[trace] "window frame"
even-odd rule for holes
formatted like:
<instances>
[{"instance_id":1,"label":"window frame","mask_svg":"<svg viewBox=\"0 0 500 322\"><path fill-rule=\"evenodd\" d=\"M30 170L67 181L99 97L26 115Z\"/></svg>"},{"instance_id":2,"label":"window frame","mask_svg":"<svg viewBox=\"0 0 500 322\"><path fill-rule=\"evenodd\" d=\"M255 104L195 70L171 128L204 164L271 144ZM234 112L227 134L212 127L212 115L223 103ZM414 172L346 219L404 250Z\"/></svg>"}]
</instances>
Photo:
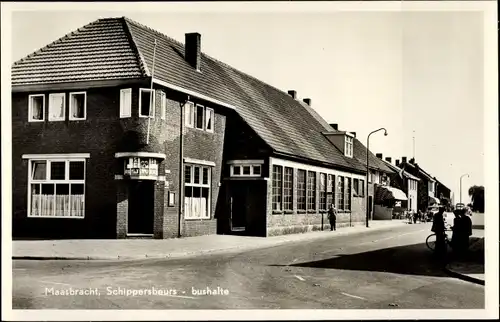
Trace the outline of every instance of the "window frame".
<instances>
[{"instance_id":1,"label":"window frame","mask_svg":"<svg viewBox=\"0 0 500 322\"><path fill-rule=\"evenodd\" d=\"M215 114L214 109L209 107L205 107L204 110L204 121L205 131L213 133L214 132ZM210 113L211 113L211 118L212 122L211 127L212 128L208 129L207 124L207 119L208 121L207 114Z\"/></svg>"},{"instance_id":2,"label":"window frame","mask_svg":"<svg viewBox=\"0 0 500 322\"><path fill-rule=\"evenodd\" d=\"M120 108L120 118L128 118L132 116L132 88L126 88L124 89L120 89L120 102L119 100ZM128 95L126 94L130 95L130 98L127 105L126 107L125 104L124 95ZM127 108L128 113L127 114L125 108Z\"/></svg>"},{"instance_id":3,"label":"window frame","mask_svg":"<svg viewBox=\"0 0 500 322\"><path fill-rule=\"evenodd\" d=\"M69 120L72 121L86 120L87 114L87 95L86 91L80 91L78 92L70 92L69 95ZM83 118L79 118L71 116L73 115L72 110L73 106L72 101L72 96L77 94L83 94L84 96L84 106L83 108L84 114Z\"/></svg>"},{"instance_id":4,"label":"window frame","mask_svg":"<svg viewBox=\"0 0 500 322\"><path fill-rule=\"evenodd\" d=\"M344 177L344 201L343 210L347 212L350 212L352 208L352 192L351 194L352 188L352 178L348 177Z\"/></svg>"},{"instance_id":5,"label":"window frame","mask_svg":"<svg viewBox=\"0 0 500 322\"><path fill-rule=\"evenodd\" d=\"M167 102L166 93L163 91L159 91L160 101L160 117L162 120L166 120L166 116Z\"/></svg>"},{"instance_id":6,"label":"window frame","mask_svg":"<svg viewBox=\"0 0 500 322\"><path fill-rule=\"evenodd\" d=\"M307 210L307 170L301 169L297 169L297 210L302 212L306 212ZM303 173L304 175L304 181L302 182L300 180L300 174ZM302 183L303 184L303 189L299 187ZM305 199L301 203L302 198ZM301 206L303 203L303 209Z\"/></svg>"},{"instance_id":7,"label":"window frame","mask_svg":"<svg viewBox=\"0 0 500 322\"><path fill-rule=\"evenodd\" d=\"M360 197L364 197L365 195L365 180L363 179L359 179L359 183L360 191L359 195Z\"/></svg>"},{"instance_id":8,"label":"window frame","mask_svg":"<svg viewBox=\"0 0 500 322\"><path fill-rule=\"evenodd\" d=\"M328 174L326 173L320 173L319 187L318 191L319 197L319 210L324 212L328 210L327 202L327 198ZM323 183L322 185L322 180L324 177Z\"/></svg>"},{"instance_id":9,"label":"window frame","mask_svg":"<svg viewBox=\"0 0 500 322\"><path fill-rule=\"evenodd\" d=\"M272 212L281 212L284 210L283 207L283 173L284 167L280 165L272 165L272 195L271 193L272 200ZM276 206L279 204L279 207Z\"/></svg>"},{"instance_id":10,"label":"window frame","mask_svg":"<svg viewBox=\"0 0 500 322\"><path fill-rule=\"evenodd\" d=\"M66 119L66 93L51 93L49 94L48 105L49 105L48 112L48 121L52 122L56 122L65 121ZM63 104L62 108L63 112L63 116L60 118L55 118L51 117L51 97L56 97L58 96L62 96L63 100Z\"/></svg>"},{"instance_id":11,"label":"window frame","mask_svg":"<svg viewBox=\"0 0 500 322\"><path fill-rule=\"evenodd\" d=\"M193 102L189 101L187 101L184 105L184 125L189 128L194 128L194 123L195 105ZM187 119L186 116L188 115L187 106L191 107L190 108L189 119ZM188 121L189 120L189 123L187 123Z\"/></svg>"},{"instance_id":12,"label":"window frame","mask_svg":"<svg viewBox=\"0 0 500 322\"><path fill-rule=\"evenodd\" d=\"M336 196L337 202L336 206L339 211L343 211L344 209L344 204L345 184L345 176L337 175L337 182L336 189L337 187Z\"/></svg>"},{"instance_id":13,"label":"window frame","mask_svg":"<svg viewBox=\"0 0 500 322\"><path fill-rule=\"evenodd\" d=\"M31 122L44 122L45 120L45 94L31 94L29 95L28 96L28 121ZM36 98L34 97L42 97L42 118L41 120L35 119L33 119L33 112L32 107L33 109L33 103L32 98Z\"/></svg>"},{"instance_id":14,"label":"window frame","mask_svg":"<svg viewBox=\"0 0 500 322\"><path fill-rule=\"evenodd\" d=\"M39 157L28 159L28 185L27 189L28 195L27 200L28 204L27 215L28 218L34 218L61 219L59 218L68 219L85 219L86 193L86 180L87 160L84 158L73 158L69 157L65 158L48 158ZM57 188L56 184L69 184L69 194L71 197L71 184L83 184L83 208L82 210L83 216L41 216L43 215L36 216L32 215L32 185L36 184L40 185L45 184L54 184L54 198L55 200ZM65 162L65 179L51 179L51 162ZM83 170L83 179L70 179L70 162L83 162L84 167ZM45 180L33 179L33 163L37 161L44 161L46 165L45 174ZM55 215L56 210L55 202L52 210ZM71 212L71 206L70 209L70 214ZM41 195L41 188L40 193Z\"/></svg>"},{"instance_id":15,"label":"window frame","mask_svg":"<svg viewBox=\"0 0 500 322\"><path fill-rule=\"evenodd\" d=\"M205 106L200 104L195 104L194 115L194 127L195 129L205 131ZM202 120L201 122L203 127L199 128L197 123L198 119L198 107L201 107L202 109Z\"/></svg>"},{"instance_id":16,"label":"window frame","mask_svg":"<svg viewBox=\"0 0 500 322\"><path fill-rule=\"evenodd\" d=\"M185 220L211 220L212 218L212 178L212 167L206 165L190 163L184 163L183 182L183 207L184 207L183 211ZM202 196L203 188L208 189L206 212L205 216L199 217L187 216L192 214L186 210L186 188L190 187L194 192L194 188L201 188L200 192ZM200 168L199 182L197 183L194 182L195 178L194 179L195 168ZM204 184L203 181L203 170L208 168L208 183ZM185 181L186 166L190 168L190 182ZM193 206L191 204L191 209Z\"/></svg>"},{"instance_id":17,"label":"window frame","mask_svg":"<svg viewBox=\"0 0 500 322\"><path fill-rule=\"evenodd\" d=\"M354 141L353 137L346 135L345 138L344 143L344 147L345 155L349 157L353 157L353 147Z\"/></svg>"},{"instance_id":18,"label":"window frame","mask_svg":"<svg viewBox=\"0 0 500 322\"><path fill-rule=\"evenodd\" d=\"M316 192L317 179L316 172L314 171L307 171L306 182L307 182L306 186L307 196L306 200L307 208L306 208L308 212L315 212L317 211L316 204L316 196L317 190ZM313 208L310 208L310 200L312 200ZM310 184L310 179L312 182L311 186Z\"/></svg>"},{"instance_id":19,"label":"window frame","mask_svg":"<svg viewBox=\"0 0 500 322\"><path fill-rule=\"evenodd\" d=\"M156 91L155 89L145 88L139 88L139 97L138 112L139 118L148 118L155 119L156 99ZM151 108L149 109L150 116L146 115L142 115L142 94L143 92L147 92L151 93L153 99L152 106L152 111Z\"/></svg>"},{"instance_id":20,"label":"window frame","mask_svg":"<svg viewBox=\"0 0 500 322\"><path fill-rule=\"evenodd\" d=\"M283 171L283 195L282 199L283 211L288 212L292 212L293 210L294 194L294 168L284 166ZM287 174L287 170L289 173L291 169L291 175ZM290 180L286 179L290 178Z\"/></svg>"},{"instance_id":21,"label":"window frame","mask_svg":"<svg viewBox=\"0 0 500 322\"><path fill-rule=\"evenodd\" d=\"M233 177L261 177L262 173L262 165L260 164L232 164L230 167L230 176ZM249 166L250 168L250 174L244 174L243 171L243 167L245 166ZM235 167L241 168L240 169L240 173L235 175L234 171ZM261 168L260 169L260 173L256 174L254 171L255 167Z\"/></svg>"},{"instance_id":22,"label":"window frame","mask_svg":"<svg viewBox=\"0 0 500 322\"><path fill-rule=\"evenodd\" d=\"M336 193L335 189L336 185L335 179L336 181L336 175L331 173L330 173L328 174L327 175L327 182L326 186L327 196L326 200L327 204L327 209L329 208L330 204L334 204L336 207ZM331 200L329 200L330 198L331 196Z\"/></svg>"}]
</instances>

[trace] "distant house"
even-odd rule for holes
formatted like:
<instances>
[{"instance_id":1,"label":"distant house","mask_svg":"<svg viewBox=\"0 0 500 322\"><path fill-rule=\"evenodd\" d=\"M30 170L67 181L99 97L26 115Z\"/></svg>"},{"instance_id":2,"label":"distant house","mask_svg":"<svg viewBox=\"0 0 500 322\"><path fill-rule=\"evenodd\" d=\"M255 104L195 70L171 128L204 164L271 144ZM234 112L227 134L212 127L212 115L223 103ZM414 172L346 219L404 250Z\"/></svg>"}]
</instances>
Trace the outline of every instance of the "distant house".
<instances>
[{"instance_id":1,"label":"distant house","mask_svg":"<svg viewBox=\"0 0 500 322\"><path fill-rule=\"evenodd\" d=\"M441 182L435 177L434 176L434 180L436 181L436 191L435 196L440 200L440 204L445 205L450 205L452 204L451 199L451 190Z\"/></svg>"},{"instance_id":2,"label":"distant house","mask_svg":"<svg viewBox=\"0 0 500 322\"><path fill-rule=\"evenodd\" d=\"M391 177L391 185L397 188L402 190L407 196L407 200L402 202L402 206L409 211L415 214L418 210L418 185L421 180L417 177L413 175L406 171L402 171L402 169L392 164L392 157L386 157L385 162L389 168L390 168L395 172ZM380 159L382 156L380 153Z\"/></svg>"},{"instance_id":3,"label":"distant house","mask_svg":"<svg viewBox=\"0 0 500 322\"><path fill-rule=\"evenodd\" d=\"M200 33L187 33L183 44L125 17L99 19L59 39L15 63L12 68L13 188L13 233L15 237L81 238L119 238L142 237L166 238L212 234L238 234L265 236L326 228L327 204L334 203L338 210L338 226L345 226L364 223L366 211L364 147L352 133L335 130L312 109L310 99L299 100L294 91L284 92L202 53ZM392 171L370 154L371 182L381 183L380 174Z\"/></svg>"},{"instance_id":4,"label":"distant house","mask_svg":"<svg viewBox=\"0 0 500 322\"><path fill-rule=\"evenodd\" d=\"M429 206L436 205L440 205L440 200L436 196L436 192L435 188L436 184L436 180L427 172L422 169L419 165L413 158L408 161L406 157L402 157L400 163L400 160L396 160L396 166L403 170L420 179L418 186L418 210L426 212Z\"/></svg>"}]
</instances>

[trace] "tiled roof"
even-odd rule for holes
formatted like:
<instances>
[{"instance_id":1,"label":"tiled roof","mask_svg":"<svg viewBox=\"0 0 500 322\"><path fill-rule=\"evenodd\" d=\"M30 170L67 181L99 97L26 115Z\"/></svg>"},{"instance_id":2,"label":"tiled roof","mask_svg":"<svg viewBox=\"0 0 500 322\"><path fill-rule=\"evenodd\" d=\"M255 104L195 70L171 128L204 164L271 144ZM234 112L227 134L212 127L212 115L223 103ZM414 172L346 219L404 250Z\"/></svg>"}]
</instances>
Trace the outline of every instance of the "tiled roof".
<instances>
[{"instance_id":1,"label":"tiled roof","mask_svg":"<svg viewBox=\"0 0 500 322\"><path fill-rule=\"evenodd\" d=\"M435 179L429 174L420 167L417 163L413 164L408 162L403 162L399 164L399 168L403 167L404 166L405 168L409 166L410 167L417 169L418 173L422 174L423 177L431 181L435 181Z\"/></svg>"},{"instance_id":2,"label":"tiled roof","mask_svg":"<svg viewBox=\"0 0 500 322\"><path fill-rule=\"evenodd\" d=\"M364 172L364 161L356 156L363 154L364 147L358 142L354 144L355 158L348 158L323 135L326 122L311 108L282 91L204 54L201 57L201 72L196 71L184 58L184 45L179 42L128 18L109 18L95 21L60 39L14 64L12 71L12 85L41 84L97 80L150 77L152 67L154 42L157 41L154 78L185 89L190 90L235 106L237 111L247 123L275 152L330 164L334 166ZM380 164L375 156L370 157L372 164L391 172L386 166Z\"/></svg>"},{"instance_id":3,"label":"tiled roof","mask_svg":"<svg viewBox=\"0 0 500 322\"><path fill-rule=\"evenodd\" d=\"M395 172L400 173L398 172L402 169L388 162L384 161L383 161L387 166ZM406 171L403 172L403 176L404 176L411 179L419 181L421 180L417 177L413 175Z\"/></svg>"},{"instance_id":4,"label":"tiled roof","mask_svg":"<svg viewBox=\"0 0 500 322\"><path fill-rule=\"evenodd\" d=\"M389 174L395 172L390 168L388 167L386 163L378 158L370 151L368 151L369 155L369 165L370 169L378 170ZM358 160L366 169L366 156L367 150L365 146L356 138L354 138L354 145L353 152L354 158Z\"/></svg>"},{"instance_id":5,"label":"tiled roof","mask_svg":"<svg viewBox=\"0 0 500 322\"><path fill-rule=\"evenodd\" d=\"M100 19L70 33L15 63L12 68L12 85L42 84L80 81L136 78L146 76L146 71L141 66L140 61L129 40L128 32L121 20L117 19Z\"/></svg>"}]
</instances>

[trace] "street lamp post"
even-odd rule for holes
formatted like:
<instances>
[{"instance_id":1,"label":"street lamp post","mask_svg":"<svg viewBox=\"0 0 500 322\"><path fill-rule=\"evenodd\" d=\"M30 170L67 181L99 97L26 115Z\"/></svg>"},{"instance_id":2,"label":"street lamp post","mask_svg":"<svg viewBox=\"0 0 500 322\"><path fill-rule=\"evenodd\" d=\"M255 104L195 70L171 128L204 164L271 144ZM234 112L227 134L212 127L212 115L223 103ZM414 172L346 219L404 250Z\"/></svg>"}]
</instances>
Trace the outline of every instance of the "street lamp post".
<instances>
[{"instance_id":1,"label":"street lamp post","mask_svg":"<svg viewBox=\"0 0 500 322\"><path fill-rule=\"evenodd\" d=\"M366 226L368 229L369 225L369 215L370 211L369 206L369 188L368 190L369 184L369 144L370 136L375 133L379 131L384 130L384 136L388 135L387 131L385 128L381 128L369 133L369 134L367 138L366 161L366 172L367 170L366 179Z\"/></svg>"},{"instance_id":2,"label":"street lamp post","mask_svg":"<svg viewBox=\"0 0 500 322\"><path fill-rule=\"evenodd\" d=\"M469 177L469 174L463 174L460 178L460 203L462 203L462 178L466 176Z\"/></svg>"}]
</instances>

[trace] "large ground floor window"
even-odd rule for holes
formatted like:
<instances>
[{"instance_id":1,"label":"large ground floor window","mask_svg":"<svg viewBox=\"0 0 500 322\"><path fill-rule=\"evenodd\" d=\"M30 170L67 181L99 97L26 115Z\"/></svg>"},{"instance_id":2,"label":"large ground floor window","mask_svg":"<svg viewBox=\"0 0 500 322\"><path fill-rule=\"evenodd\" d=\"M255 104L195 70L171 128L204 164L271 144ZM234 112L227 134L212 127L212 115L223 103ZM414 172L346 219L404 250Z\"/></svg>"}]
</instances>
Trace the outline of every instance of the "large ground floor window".
<instances>
[{"instance_id":1,"label":"large ground floor window","mask_svg":"<svg viewBox=\"0 0 500 322\"><path fill-rule=\"evenodd\" d=\"M85 200L85 159L31 159L29 162L29 174L28 179L29 183L28 213L28 217L67 218L84 218Z\"/></svg>"},{"instance_id":2,"label":"large ground floor window","mask_svg":"<svg viewBox=\"0 0 500 322\"><path fill-rule=\"evenodd\" d=\"M211 168L207 166L195 165L185 165L184 180L184 209L185 219L210 219L211 191Z\"/></svg>"}]
</instances>

